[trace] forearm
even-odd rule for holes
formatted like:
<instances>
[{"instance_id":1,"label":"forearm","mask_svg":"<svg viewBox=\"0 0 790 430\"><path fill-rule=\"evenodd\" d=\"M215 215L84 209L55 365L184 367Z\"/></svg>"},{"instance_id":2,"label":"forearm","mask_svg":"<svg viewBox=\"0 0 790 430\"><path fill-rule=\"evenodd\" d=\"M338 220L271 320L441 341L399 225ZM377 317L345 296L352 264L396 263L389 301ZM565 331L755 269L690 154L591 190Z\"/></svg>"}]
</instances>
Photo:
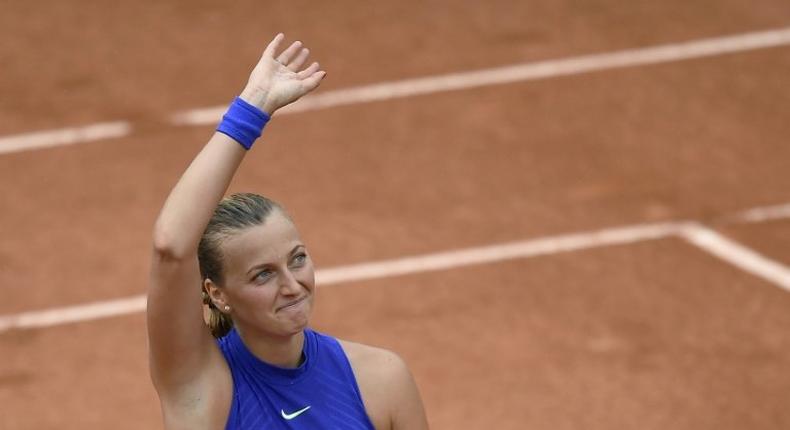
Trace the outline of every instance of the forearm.
<instances>
[{"instance_id":1,"label":"forearm","mask_svg":"<svg viewBox=\"0 0 790 430\"><path fill-rule=\"evenodd\" d=\"M169 195L156 222L154 230L154 246L156 251L174 257L181 258L196 254L199 241L217 204L227 189L246 152L241 145L226 135L216 132L186 170Z\"/></svg>"}]
</instances>

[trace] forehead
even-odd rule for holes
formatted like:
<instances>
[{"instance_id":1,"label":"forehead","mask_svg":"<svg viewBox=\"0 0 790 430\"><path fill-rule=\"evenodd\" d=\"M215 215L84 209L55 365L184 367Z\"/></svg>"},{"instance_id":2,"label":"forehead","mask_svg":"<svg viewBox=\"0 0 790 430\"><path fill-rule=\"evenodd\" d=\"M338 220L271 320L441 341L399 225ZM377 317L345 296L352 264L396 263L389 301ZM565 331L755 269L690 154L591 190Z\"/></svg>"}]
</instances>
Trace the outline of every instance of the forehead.
<instances>
[{"instance_id":1,"label":"forehead","mask_svg":"<svg viewBox=\"0 0 790 430\"><path fill-rule=\"evenodd\" d=\"M292 222L276 210L266 218L263 224L246 228L232 234L224 240L221 246L226 266L229 271L244 270L258 264L277 262L288 257L293 248L302 243L298 233Z\"/></svg>"}]
</instances>

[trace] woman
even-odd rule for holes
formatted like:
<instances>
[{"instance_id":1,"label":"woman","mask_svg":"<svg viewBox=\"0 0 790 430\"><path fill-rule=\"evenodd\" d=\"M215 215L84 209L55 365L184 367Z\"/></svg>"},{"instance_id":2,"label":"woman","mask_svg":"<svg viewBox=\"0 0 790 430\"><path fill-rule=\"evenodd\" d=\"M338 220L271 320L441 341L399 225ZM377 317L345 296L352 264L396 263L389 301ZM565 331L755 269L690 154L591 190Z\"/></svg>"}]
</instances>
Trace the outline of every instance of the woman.
<instances>
[{"instance_id":1,"label":"woman","mask_svg":"<svg viewBox=\"0 0 790 430\"><path fill-rule=\"evenodd\" d=\"M151 375L161 403L166 428L171 429L330 429L423 429L428 427L416 385L404 362L390 351L335 339L307 328L313 302L314 276L311 258L286 212L275 202L253 194L238 194L219 202L244 156L273 112L315 89L325 75L316 62L302 69L309 52L297 41L279 53L284 36L279 33L266 48L241 94L231 105L212 138L192 162L169 195L155 224L148 312ZM206 328L201 300L210 307L210 329ZM203 297L196 286L203 285Z\"/></svg>"}]
</instances>

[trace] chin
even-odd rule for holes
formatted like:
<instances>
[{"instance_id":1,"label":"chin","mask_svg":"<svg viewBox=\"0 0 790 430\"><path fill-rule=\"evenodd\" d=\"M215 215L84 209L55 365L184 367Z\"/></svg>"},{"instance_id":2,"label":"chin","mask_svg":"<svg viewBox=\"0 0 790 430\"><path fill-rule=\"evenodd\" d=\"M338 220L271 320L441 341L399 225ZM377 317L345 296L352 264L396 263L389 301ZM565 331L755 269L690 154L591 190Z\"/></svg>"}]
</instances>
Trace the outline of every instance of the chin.
<instances>
[{"instance_id":1,"label":"chin","mask_svg":"<svg viewBox=\"0 0 790 430\"><path fill-rule=\"evenodd\" d=\"M303 314L301 315L295 315L287 320L280 322L288 334L295 334L299 333L308 327L310 318L309 319L309 314Z\"/></svg>"},{"instance_id":2,"label":"chin","mask_svg":"<svg viewBox=\"0 0 790 430\"><path fill-rule=\"evenodd\" d=\"M300 331L306 328L309 324L309 314L306 314L302 316L294 319L293 321L294 329L298 331Z\"/></svg>"}]
</instances>

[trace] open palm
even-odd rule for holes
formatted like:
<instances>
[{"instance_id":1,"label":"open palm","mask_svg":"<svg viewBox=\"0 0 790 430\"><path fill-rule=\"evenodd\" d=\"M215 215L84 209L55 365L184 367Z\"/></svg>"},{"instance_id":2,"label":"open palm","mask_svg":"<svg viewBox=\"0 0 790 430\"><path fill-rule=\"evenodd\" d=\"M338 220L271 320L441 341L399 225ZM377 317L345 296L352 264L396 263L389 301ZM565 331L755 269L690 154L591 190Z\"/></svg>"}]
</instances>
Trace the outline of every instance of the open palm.
<instances>
[{"instance_id":1,"label":"open palm","mask_svg":"<svg viewBox=\"0 0 790 430\"><path fill-rule=\"evenodd\" d=\"M291 103L313 90L319 85L326 72L319 70L319 65L316 61L300 71L309 54L309 50L303 46L300 41L295 42L278 54L284 35L280 32L269 44L251 74L247 85L240 96L244 100L270 114L278 109Z\"/></svg>"}]
</instances>

